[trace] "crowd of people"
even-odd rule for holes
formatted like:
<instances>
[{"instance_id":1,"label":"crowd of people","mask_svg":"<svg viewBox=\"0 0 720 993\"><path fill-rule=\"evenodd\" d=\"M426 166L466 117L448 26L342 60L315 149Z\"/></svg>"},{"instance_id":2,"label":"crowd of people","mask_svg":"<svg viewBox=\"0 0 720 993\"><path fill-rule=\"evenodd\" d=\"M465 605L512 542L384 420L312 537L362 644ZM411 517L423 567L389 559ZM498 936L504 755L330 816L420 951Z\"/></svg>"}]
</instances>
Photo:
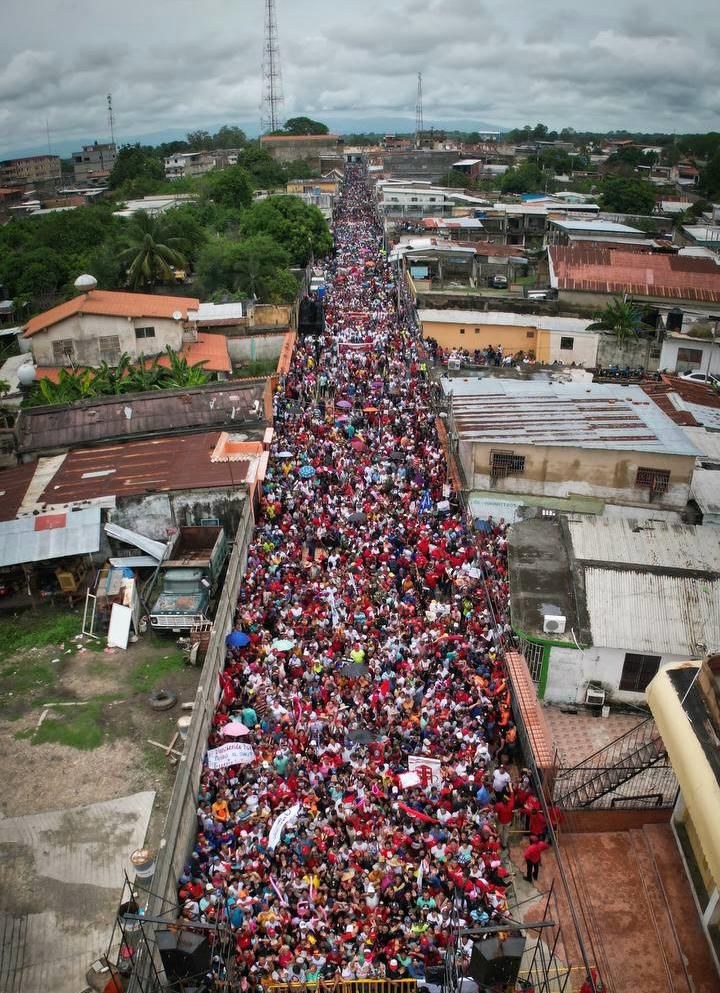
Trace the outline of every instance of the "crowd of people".
<instances>
[{"instance_id":1,"label":"crowd of people","mask_svg":"<svg viewBox=\"0 0 720 993\"><path fill-rule=\"evenodd\" d=\"M382 250L381 233L361 170L350 167L334 221L335 253L326 261L325 334L298 340L290 372L280 383L274 402L274 442L248 562L210 738L209 757L234 741L250 747L235 765L207 761L202 774L197 812L200 831L178 889L184 919L219 924L230 928L234 973L248 991L283 982L380 977L420 979L443 964L449 936L459 919L469 926L498 922L507 911L508 872L502 856L515 806L536 815L529 777L510 778L517 742L500 645L509 628L505 525L491 520L483 533L468 530L448 493L445 456L439 439L421 339ZM216 955L216 970L229 967Z\"/></svg>"}]
</instances>

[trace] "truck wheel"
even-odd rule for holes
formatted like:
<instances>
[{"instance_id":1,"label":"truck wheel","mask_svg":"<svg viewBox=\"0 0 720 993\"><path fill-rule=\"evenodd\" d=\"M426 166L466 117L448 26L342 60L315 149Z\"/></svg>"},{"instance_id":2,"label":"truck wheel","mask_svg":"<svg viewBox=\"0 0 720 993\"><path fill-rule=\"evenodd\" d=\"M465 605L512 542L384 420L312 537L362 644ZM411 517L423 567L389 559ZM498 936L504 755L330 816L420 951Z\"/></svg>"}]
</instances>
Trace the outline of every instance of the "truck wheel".
<instances>
[{"instance_id":1,"label":"truck wheel","mask_svg":"<svg viewBox=\"0 0 720 993\"><path fill-rule=\"evenodd\" d=\"M177 702L177 695L170 691L160 689L152 692L148 699L149 704L151 708L156 711L163 711L171 709Z\"/></svg>"}]
</instances>

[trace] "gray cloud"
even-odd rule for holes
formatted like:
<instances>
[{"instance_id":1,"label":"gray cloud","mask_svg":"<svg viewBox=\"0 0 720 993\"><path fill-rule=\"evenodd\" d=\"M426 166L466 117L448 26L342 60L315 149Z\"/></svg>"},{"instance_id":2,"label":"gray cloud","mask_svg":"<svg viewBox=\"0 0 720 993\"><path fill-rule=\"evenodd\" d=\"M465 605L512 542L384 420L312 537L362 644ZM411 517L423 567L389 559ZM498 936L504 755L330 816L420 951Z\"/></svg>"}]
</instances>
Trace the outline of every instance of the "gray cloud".
<instances>
[{"instance_id":1,"label":"gray cloud","mask_svg":"<svg viewBox=\"0 0 720 993\"><path fill-rule=\"evenodd\" d=\"M325 114L333 125L372 127L373 118L414 117L417 71L423 71L425 121L436 126L446 121L489 122L510 126L542 120L552 126L686 131L716 128L720 93L715 53L718 36L715 0L687 0L680 15L671 0L608 0L589 9L560 0L499 5L475 0L370 0L330 4L325 0L277 0L286 114ZM88 141L107 136L105 94L112 92L120 138L227 122L259 121L263 0L129 0L117 5L78 0L52 6L44 0L8 0L0 46L0 154L44 145L46 117L55 142Z\"/></svg>"}]
</instances>

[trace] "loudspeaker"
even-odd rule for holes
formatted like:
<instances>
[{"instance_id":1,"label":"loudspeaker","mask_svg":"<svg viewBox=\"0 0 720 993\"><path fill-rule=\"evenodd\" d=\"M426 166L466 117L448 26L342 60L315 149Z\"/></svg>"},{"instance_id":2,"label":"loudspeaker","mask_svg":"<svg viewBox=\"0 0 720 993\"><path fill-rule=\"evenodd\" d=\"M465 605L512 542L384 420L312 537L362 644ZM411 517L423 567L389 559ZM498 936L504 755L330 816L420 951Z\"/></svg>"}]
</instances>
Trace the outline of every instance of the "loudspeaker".
<instances>
[{"instance_id":1,"label":"loudspeaker","mask_svg":"<svg viewBox=\"0 0 720 993\"><path fill-rule=\"evenodd\" d=\"M157 944L165 971L168 977L172 982L193 977L200 976L210 969L210 947L206 936L189 931L182 931L179 935L169 931L158 931L156 935Z\"/></svg>"},{"instance_id":2,"label":"loudspeaker","mask_svg":"<svg viewBox=\"0 0 720 993\"><path fill-rule=\"evenodd\" d=\"M516 983L519 972L526 939L524 935L514 935L503 940L493 936L485 940L474 942L468 971L470 976L477 982L480 989L498 986L502 988Z\"/></svg>"},{"instance_id":3,"label":"loudspeaker","mask_svg":"<svg viewBox=\"0 0 720 993\"><path fill-rule=\"evenodd\" d=\"M302 334L318 334L322 332L324 324L324 309L322 303L314 300L306 299L300 303L298 325L298 331Z\"/></svg>"},{"instance_id":4,"label":"loudspeaker","mask_svg":"<svg viewBox=\"0 0 720 993\"><path fill-rule=\"evenodd\" d=\"M443 987L445 980L445 969L444 965L438 965L425 968L425 983L430 985Z\"/></svg>"}]
</instances>

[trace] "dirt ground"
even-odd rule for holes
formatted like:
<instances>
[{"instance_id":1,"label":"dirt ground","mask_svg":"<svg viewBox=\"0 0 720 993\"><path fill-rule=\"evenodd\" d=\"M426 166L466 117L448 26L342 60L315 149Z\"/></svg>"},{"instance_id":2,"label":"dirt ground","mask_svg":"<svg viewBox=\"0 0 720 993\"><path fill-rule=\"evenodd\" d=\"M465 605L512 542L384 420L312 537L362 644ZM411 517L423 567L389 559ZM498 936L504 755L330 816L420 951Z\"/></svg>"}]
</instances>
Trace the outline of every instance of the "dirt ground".
<instances>
[{"instance_id":1,"label":"dirt ground","mask_svg":"<svg viewBox=\"0 0 720 993\"><path fill-rule=\"evenodd\" d=\"M58 644L47 644L0 656L0 781L6 786L0 794L0 817L10 817L109 800L149 789L157 792L148 838L150 845L158 841L176 771L162 750L148 744L148 738L168 745L175 733L177 720L184 712L180 704L193 700L200 670L186 666L172 634L165 637L149 632L124 651L69 638ZM147 703L150 691L161 688L177 693L178 703L166 712L155 712ZM179 739L174 748L183 749Z\"/></svg>"}]
</instances>

